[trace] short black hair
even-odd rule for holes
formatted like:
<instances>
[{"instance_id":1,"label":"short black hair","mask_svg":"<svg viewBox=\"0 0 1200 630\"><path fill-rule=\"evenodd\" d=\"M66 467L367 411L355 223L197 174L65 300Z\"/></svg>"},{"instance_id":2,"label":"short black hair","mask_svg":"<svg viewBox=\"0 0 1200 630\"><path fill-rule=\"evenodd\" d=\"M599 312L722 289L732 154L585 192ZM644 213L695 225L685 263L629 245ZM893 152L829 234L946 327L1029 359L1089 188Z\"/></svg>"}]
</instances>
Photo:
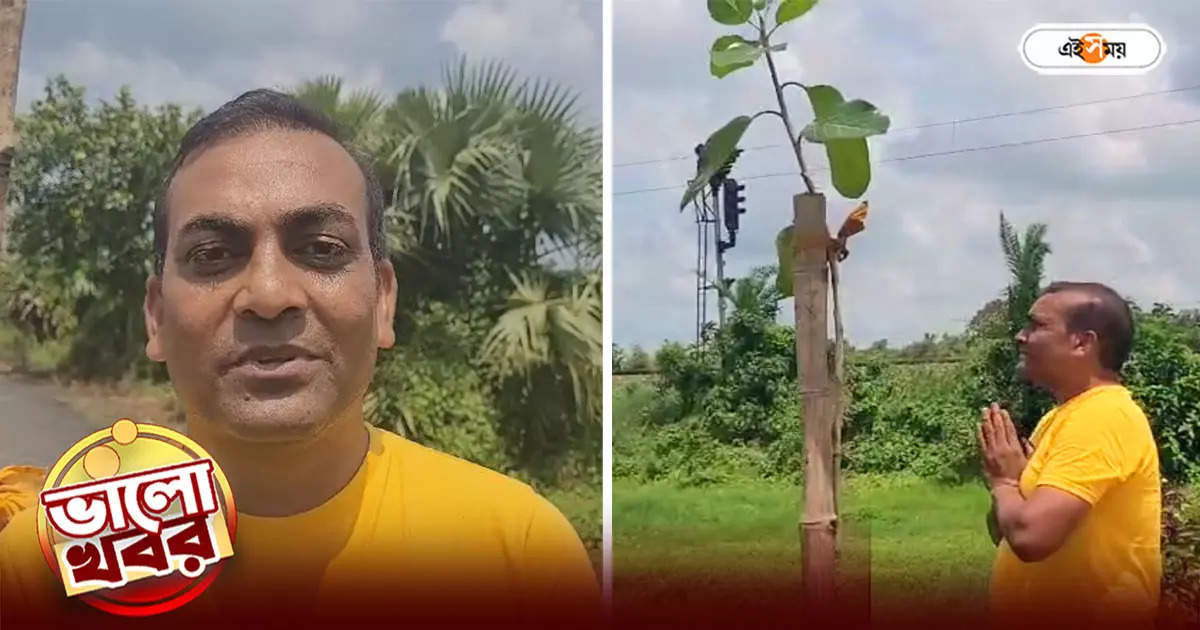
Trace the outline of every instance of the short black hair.
<instances>
[{"instance_id":1,"label":"short black hair","mask_svg":"<svg viewBox=\"0 0 1200 630\"><path fill-rule=\"evenodd\" d=\"M178 151L162 184L153 212L155 272L161 276L166 256L168 237L168 193L171 182L189 157L223 140L269 130L296 130L322 134L334 140L352 157L365 180L369 247L376 264L387 256L384 222L383 192L368 158L346 142L336 124L325 116L311 109L293 96L269 89L256 89L243 94L203 117L188 130L181 141Z\"/></svg>"},{"instance_id":2,"label":"short black hair","mask_svg":"<svg viewBox=\"0 0 1200 630\"><path fill-rule=\"evenodd\" d=\"M1071 308L1067 315L1067 328L1069 332L1078 333L1089 330L1095 332L1099 341L1101 366L1118 373L1130 355L1134 333L1134 320L1128 302L1112 289L1105 285L1092 282L1054 282L1043 291L1043 295L1071 291L1083 293L1091 299Z\"/></svg>"}]
</instances>

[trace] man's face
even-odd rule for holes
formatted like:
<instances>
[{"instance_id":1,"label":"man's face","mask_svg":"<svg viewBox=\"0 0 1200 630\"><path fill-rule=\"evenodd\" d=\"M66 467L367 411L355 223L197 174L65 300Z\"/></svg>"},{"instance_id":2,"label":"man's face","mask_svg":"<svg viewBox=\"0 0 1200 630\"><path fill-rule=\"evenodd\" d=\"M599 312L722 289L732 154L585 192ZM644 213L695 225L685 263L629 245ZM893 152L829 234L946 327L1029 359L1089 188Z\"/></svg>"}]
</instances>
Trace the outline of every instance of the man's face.
<instances>
[{"instance_id":1,"label":"man's face","mask_svg":"<svg viewBox=\"0 0 1200 630\"><path fill-rule=\"evenodd\" d=\"M1015 337L1020 355L1018 370L1021 376L1033 384L1048 386L1058 381L1057 376L1065 370L1077 369L1079 362L1086 359L1089 350L1087 340L1078 335L1068 332L1067 325L1068 313L1085 298L1069 290L1044 295L1036 301L1030 311L1030 322Z\"/></svg>"},{"instance_id":2,"label":"man's face","mask_svg":"<svg viewBox=\"0 0 1200 630\"><path fill-rule=\"evenodd\" d=\"M168 241L162 276L149 279L146 305L149 358L164 362L190 422L208 423L239 438L258 441L287 441L312 436L339 418L360 412L361 398L370 382L377 349L393 344L392 320L396 294L394 271L385 260L377 271L369 249L365 182L353 159L333 140L317 133L281 130L260 132L219 142L195 155L179 170L169 189Z\"/></svg>"}]
</instances>

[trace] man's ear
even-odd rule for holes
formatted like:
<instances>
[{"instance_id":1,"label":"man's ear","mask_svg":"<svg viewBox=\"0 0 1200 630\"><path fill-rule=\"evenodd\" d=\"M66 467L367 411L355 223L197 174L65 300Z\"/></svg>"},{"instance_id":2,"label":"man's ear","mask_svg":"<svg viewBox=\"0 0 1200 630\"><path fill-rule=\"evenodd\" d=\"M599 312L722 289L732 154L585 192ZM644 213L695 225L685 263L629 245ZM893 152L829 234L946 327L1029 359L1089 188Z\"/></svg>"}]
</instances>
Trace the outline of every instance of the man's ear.
<instances>
[{"instance_id":1,"label":"man's ear","mask_svg":"<svg viewBox=\"0 0 1200 630\"><path fill-rule=\"evenodd\" d=\"M1081 354L1085 354L1090 351L1098 355L1100 350L1098 334L1092 330L1085 330L1074 335L1076 341L1075 350Z\"/></svg>"},{"instance_id":2,"label":"man's ear","mask_svg":"<svg viewBox=\"0 0 1200 630\"><path fill-rule=\"evenodd\" d=\"M144 317L148 340L146 346L146 353L148 358L157 362L165 362L166 359L160 334L162 317L162 279L160 275L156 274L148 278L146 288L146 294L144 302Z\"/></svg>"},{"instance_id":3,"label":"man's ear","mask_svg":"<svg viewBox=\"0 0 1200 630\"><path fill-rule=\"evenodd\" d=\"M390 260L385 259L377 264L377 299L376 312L377 346L381 348L391 348L395 343L394 320L398 289L394 268Z\"/></svg>"}]
</instances>

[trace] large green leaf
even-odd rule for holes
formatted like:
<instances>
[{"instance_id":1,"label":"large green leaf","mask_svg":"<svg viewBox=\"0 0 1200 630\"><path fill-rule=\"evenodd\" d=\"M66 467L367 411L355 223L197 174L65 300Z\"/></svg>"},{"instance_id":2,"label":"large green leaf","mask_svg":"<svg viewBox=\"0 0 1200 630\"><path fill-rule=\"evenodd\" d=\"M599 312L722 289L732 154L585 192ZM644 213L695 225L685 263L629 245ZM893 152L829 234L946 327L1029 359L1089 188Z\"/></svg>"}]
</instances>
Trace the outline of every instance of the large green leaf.
<instances>
[{"instance_id":1,"label":"large green leaf","mask_svg":"<svg viewBox=\"0 0 1200 630\"><path fill-rule=\"evenodd\" d=\"M800 17L806 13L816 4L817 0L784 0L777 9L776 16L776 24L780 25Z\"/></svg>"},{"instance_id":2,"label":"large green leaf","mask_svg":"<svg viewBox=\"0 0 1200 630\"><path fill-rule=\"evenodd\" d=\"M710 54L710 71L716 78L721 78L739 69L752 65L763 53L763 49L759 43L736 35L728 35L717 38L713 43Z\"/></svg>"},{"instance_id":3,"label":"large green leaf","mask_svg":"<svg viewBox=\"0 0 1200 630\"><path fill-rule=\"evenodd\" d=\"M824 144L830 166L832 182L835 189L844 197L851 199L857 199L865 193L869 185L871 177L869 151L866 140L862 138L854 139L830 140Z\"/></svg>"},{"instance_id":4,"label":"large green leaf","mask_svg":"<svg viewBox=\"0 0 1200 630\"><path fill-rule=\"evenodd\" d=\"M689 185L680 203L681 211L707 185L709 180L726 162L737 146L753 118L749 116L738 116L710 136L706 142L704 159L701 163L695 178Z\"/></svg>"},{"instance_id":5,"label":"large green leaf","mask_svg":"<svg viewBox=\"0 0 1200 630\"><path fill-rule=\"evenodd\" d=\"M793 243L793 225L789 224L778 233L775 240L775 244L778 260L777 265L776 286L783 297L792 297L794 284L793 269L794 248Z\"/></svg>"},{"instance_id":6,"label":"large green leaf","mask_svg":"<svg viewBox=\"0 0 1200 630\"><path fill-rule=\"evenodd\" d=\"M879 112L871 103L861 100L856 100L837 104L828 115L818 117L800 132L805 139L815 143L823 143L830 140L861 138L886 133L890 124L889 118Z\"/></svg>"},{"instance_id":7,"label":"large green leaf","mask_svg":"<svg viewBox=\"0 0 1200 630\"><path fill-rule=\"evenodd\" d=\"M818 119L831 116L838 106L844 102L843 97L837 89L828 85L815 85L813 86L804 86L814 113L814 118Z\"/></svg>"},{"instance_id":8,"label":"large green leaf","mask_svg":"<svg viewBox=\"0 0 1200 630\"><path fill-rule=\"evenodd\" d=\"M824 144L831 172L831 178L835 189L844 197L854 199L865 193L870 181L870 166L869 153L865 138L853 138L828 140ZM825 85L805 86L816 120L833 118L845 103L839 91L831 86Z\"/></svg>"},{"instance_id":9,"label":"large green leaf","mask_svg":"<svg viewBox=\"0 0 1200 630\"><path fill-rule=\"evenodd\" d=\"M749 21L753 11L753 0L708 0L708 9L711 17L716 21L722 24L734 26L743 24Z\"/></svg>"}]
</instances>

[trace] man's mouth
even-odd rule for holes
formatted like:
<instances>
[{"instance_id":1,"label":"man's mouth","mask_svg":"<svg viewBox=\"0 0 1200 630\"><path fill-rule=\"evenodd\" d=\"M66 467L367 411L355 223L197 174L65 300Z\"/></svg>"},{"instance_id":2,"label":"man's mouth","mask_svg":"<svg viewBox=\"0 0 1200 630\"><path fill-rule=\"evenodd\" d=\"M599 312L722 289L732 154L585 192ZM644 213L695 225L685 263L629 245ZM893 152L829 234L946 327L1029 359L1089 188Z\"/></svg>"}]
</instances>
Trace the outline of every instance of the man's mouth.
<instances>
[{"instance_id":1,"label":"man's mouth","mask_svg":"<svg viewBox=\"0 0 1200 630\"><path fill-rule=\"evenodd\" d=\"M287 357L283 358L260 359L247 362L260 367L269 368L279 366L296 359L292 357Z\"/></svg>"},{"instance_id":2,"label":"man's mouth","mask_svg":"<svg viewBox=\"0 0 1200 630\"><path fill-rule=\"evenodd\" d=\"M318 362L318 356L302 347L291 345L282 346L261 346L243 352L231 366L231 371L250 377L267 378L278 378L299 377L308 372Z\"/></svg>"}]
</instances>

